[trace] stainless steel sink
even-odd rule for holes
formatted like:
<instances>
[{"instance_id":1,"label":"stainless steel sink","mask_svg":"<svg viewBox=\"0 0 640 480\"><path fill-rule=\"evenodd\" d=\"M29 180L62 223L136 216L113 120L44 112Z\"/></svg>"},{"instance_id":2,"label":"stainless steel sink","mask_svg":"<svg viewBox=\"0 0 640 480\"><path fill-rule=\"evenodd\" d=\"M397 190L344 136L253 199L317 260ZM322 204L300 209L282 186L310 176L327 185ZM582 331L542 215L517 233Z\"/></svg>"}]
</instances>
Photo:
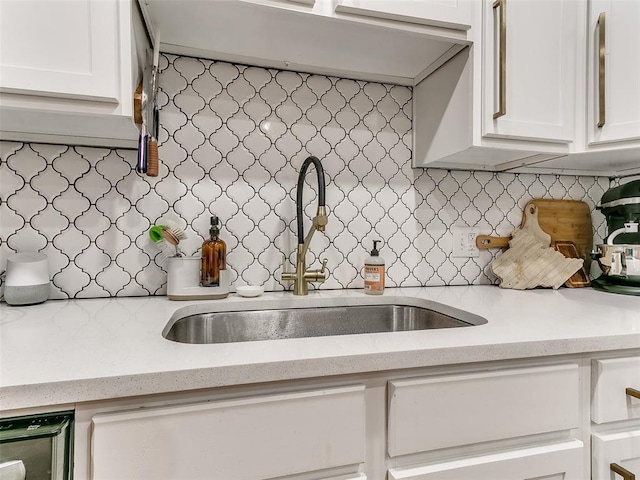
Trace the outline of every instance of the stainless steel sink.
<instances>
[{"instance_id":1,"label":"stainless steel sink","mask_svg":"<svg viewBox=\"0 0 640 480\"><path fill-rule=\"evenodd\" d=\"M394 305L370 305L362 306L281 309L203 313L172 319L165 327L162 334L164 338L177 342L195 344L224 343L357 334L465 327L487 323L485 319L471 314L465 315L465 319L456 318L430 309L412 306Z\"/></svg>"}]
</instances>

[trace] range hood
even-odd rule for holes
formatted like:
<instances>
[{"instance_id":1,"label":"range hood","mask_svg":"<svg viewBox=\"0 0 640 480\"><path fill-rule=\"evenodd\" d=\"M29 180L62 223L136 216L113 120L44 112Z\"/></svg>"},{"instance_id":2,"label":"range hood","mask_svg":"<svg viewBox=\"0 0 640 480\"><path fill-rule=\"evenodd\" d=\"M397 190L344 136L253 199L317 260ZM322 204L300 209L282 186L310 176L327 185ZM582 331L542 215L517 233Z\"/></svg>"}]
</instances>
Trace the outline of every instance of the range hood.
<instances>
[{"instance_id":1,"label":"range hood","mask_svg":"<svg viewBox=\"0 0 640 480\"><path fill-rule=\"evenodd\" d=\"M405 85L415 85L469 44L467 30L358 15L340 9L338 0L139 0L150 35L160 37L160 48L162 52L265 67Z\"/></svg>"}]
</instances>

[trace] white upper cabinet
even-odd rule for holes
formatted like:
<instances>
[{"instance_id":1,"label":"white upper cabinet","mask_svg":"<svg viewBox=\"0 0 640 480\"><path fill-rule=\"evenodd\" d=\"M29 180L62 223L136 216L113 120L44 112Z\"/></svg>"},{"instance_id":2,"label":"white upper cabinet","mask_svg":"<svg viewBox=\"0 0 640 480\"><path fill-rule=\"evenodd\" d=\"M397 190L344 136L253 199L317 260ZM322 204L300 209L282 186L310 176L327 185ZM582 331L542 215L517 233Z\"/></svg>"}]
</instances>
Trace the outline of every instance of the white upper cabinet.
<instances>
[{"instance_id":1,"label":"white upper cabinet","mask_svg":"<svg viewBox=\"0 0 640 480\"><path fill-rule=\"evenodd\" d=\"M469 43L467 31L460 26L452 27L435 26L426 18L434 9L423 9L411 1L402 2L307 0L139 0L149 31L161 33L160 49L164 52L274 68L407 85L414 85L449 59ZM378 6L385 10L397 10L395 14L387 13L371 16L374 9L359 9L356 4ZM425 4L437 4L431 0Z\"/></svg>"},{"instance_id":2,"label":"white upper cabinet","mask_svg":"<svg viewBox=\"0 0 640 480\"><path fill-rule=\"evenodd\" d=\"M110 103L118 103L118 43L113 41L112 33L113 25L117 25L118 5L113 2L59 2L11 1L2 3L2 15L0 57L2 61L2 91L53 97L95 100Z\"/></svg>"},{"instance_id":3,"label":"white upper cabinet","mask_svg":"<svg viewBox=\"0 0 640 480\"><path fill-rule=\"evenodd\" d=\"M576 67L576 44L580 24L579 3L572 0L536 1L526 0L502 0L495 2L487 0L476 3L475 22L483 27L474 31L472 48L460 54L414 88L414 167L435 166L453 168L503 170L567 154L574 139L574 122Z\"/></svg>"},{"instance_id":4,"label":"white upper cabinet","mask_svg":"<svg viewBox=\"0 0 640 480\"><path fill-rule=\"evenodd\" d=\"M145 46L143 27L135 4L124 0L86 0L66 1L53 0L49 1L0 1L0 106L2 138L13 140L115 146L134 146L138 131L133 122L133 94L139 80L139 56L144 55L135 51L136 43Z\"/></svg>"},{"instance_id":5,"label":"white upper cabinet","mask_svg":"<svg viewBox=\"0 0 640 480\"><path fill-rule=\"evenodd\" d=\"M640 1L592 0L588 3L571 0L543 1L521 0L484 0L472 23L482 25L482 30L475 29L472 36L473 46L450 60L414 88L414 167L439 167L478 170L596 175L640 174L640 60Z\"/></svg>"},{"instance_id":6,"label":"white upper cabinet","mask_svg":"<svg viewBox=\"0 0 640 480\"><path fill-rule=\"evenodd\" d=\"M541 163L535 167L562 173L614 175L640 173L640 1L590 0L583 14L586 31L579 36L578 72L585 72L578 79L575 90L577 99L576 120L576 143L571 150L571 155Z\"/></svg>"},{"instance_id":7,"label":"white upper cabinet","mask_svg":"<svg viewBox=\"0 0 640 480\"><path fill-rule=\"evenodd\" d=\"M471 26L472 8L471 4L472 0L339 0L335 11L389 19L451 28L463 30L468 30Z\"/></svg>"},{"instance_id":8,"label":"white upper cabinet","mask_svg":"<svg viewBox=\"0 0 640 480\"><path fill-rule=\"evenodd\" d=\"M573 141L576 71L576 44L579 25L576 19L576 2L572 0L562 1L499 0L484 3L485 26L482 40L484 59L482 84L483 88L482 121L484 137L491 137L525 139L533 141L567 144Z\"/></svg>"},{"instance_id":9,"label":"white upper cabinet","mask_svg":"<svg viewBox=\"0 0 640 480\"><path fill-rule=\"evenodd\" d=\"M587 94L588 106L588 142L590 146L607 143L635 141L640 143L640 2L632 1L592 0L590 4L589 26Z\"/></svg>"}]
</instances>

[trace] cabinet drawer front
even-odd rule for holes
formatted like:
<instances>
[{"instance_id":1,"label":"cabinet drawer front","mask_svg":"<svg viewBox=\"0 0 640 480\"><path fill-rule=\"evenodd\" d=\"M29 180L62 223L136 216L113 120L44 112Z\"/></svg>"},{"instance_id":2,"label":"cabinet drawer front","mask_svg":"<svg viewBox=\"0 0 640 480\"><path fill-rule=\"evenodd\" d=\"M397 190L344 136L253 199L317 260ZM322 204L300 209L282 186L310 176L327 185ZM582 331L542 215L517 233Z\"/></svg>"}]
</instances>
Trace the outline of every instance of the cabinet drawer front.
<instances>
[{"instance_id":1,"label":"cabinet drawer front","mask_svg":"<svg viewBox=\"0 0 640 480\"><path fill-rule=\"evenodd\" d=\"M394 381L390 382L389 395L389 427L388 450L390 456L404 455L417 452L574 428L579 425L579 381L578 366L573 363L553 366L517 369Z\"/></svg>"},{"instance_id":2,"label":"cabinet drawer front","mask_svg":"<svg viewBox=\"0 0 640 480\"><path fill-rule=\"evenodd\" d=\"M365 423L364 386L347 387L240 399L161 407L95 415L93 419L92 452L92 479L135 478L161 480L187 479L192 480L217 478L228 480L242 480L261 479L348 465L356 465L364 461Z\"/></svg>"},{"instance_id":3,"label":"cabinet drawer front","mask_svg":"<svg viewBox=\"0 0 640 480\"><path fill-rule=\"evenodd\" d=\"M583 472L583 443L577 440L570 442L502 453L426 466L406 469L390 469L389 474L389 480L458 480L462 479L485 480L514 480L518 479L527 480L537 479L552 480L584 480L585 476Z\"/></svg>"},{"instance_id":4,"label":"cabinet drawer front","mask_svg":"<svg viewBox=\"0 0 640 480\"><path fill-rule=\"evenodd\" d=\"M597 424L608 422L634 418L640 418L640 399L629 396L625 392L628 387L640 390L640 357L630 357L617 359L593 360L593 384L592 419Z\"/></svg>"},{"instance_id":5,"label":"cabinet drawer front","mask_svg":"<svg viewBox=\"0 0 640 480\"><path fill-rule=\"evenodd\" d=\"M592 440L592 476L593 480L622 480L622 477L611 474L610 465L616 463L626 469L633 473L640 479L640 430L631 431L612 434L594 434Z\"/></svg>"}]
</instances>

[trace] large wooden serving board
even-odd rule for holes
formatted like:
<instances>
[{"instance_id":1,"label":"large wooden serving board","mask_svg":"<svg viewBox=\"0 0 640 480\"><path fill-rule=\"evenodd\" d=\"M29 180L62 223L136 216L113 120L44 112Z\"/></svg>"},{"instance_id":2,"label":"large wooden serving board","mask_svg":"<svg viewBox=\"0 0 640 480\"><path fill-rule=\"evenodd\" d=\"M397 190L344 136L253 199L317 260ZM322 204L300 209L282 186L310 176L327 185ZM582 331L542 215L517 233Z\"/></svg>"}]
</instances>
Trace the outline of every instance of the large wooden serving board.
<instances>
[{"instance_id":1,"label":"large wooden serving board","mask_svg":"<svg viewBox=\"0 0 640 480\"><path fill-rule=\"evenodd\" d=\"M491 264L491 270L500 280L500 287L520 290L534 288L539 286L557 289L582 268L583 260L575 258L567 258L535 237L531 232L525 229L517 229L509 242L510 248L497 257Z\"/></svg>"},{"instance_id":2,"label":"large wooden serving board","mask_svg":"<svg viewBox=\"0 0 640 480\"><path fill-rule=\"evenodd\" d=\"M552 244L557 241L566 242L572 242L576 247L580 257L584 259L587 270L591 260L590 256L593 246L593 231L590 208L585 202L573 200L533 199L525 206L523 218L520 228L524 227L526 223L526 212L529 205L536 205L538 213L538 222L542 230L550 235ZM511 237L499 237L483 235L478 235L476 243L479 248L503 248L508 247Z\"/></svg>"}]
</instances>

